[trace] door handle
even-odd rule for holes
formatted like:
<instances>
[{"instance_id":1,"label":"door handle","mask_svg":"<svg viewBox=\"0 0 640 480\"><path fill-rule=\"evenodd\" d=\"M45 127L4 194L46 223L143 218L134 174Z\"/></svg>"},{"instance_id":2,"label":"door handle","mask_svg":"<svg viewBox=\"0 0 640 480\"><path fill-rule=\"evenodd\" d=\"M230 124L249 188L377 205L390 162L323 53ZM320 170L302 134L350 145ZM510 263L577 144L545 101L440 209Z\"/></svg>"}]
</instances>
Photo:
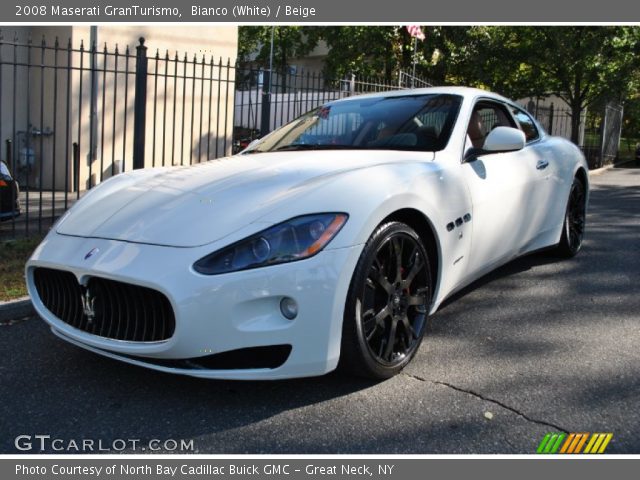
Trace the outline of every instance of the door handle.
<instances>
[{"instance_id":1,"label":"door handle","mask_svg":"<svg viewBox=\"0 0 640 480\"><path fill-rule=\"evenodd\" d=\"M536 169L541 170L542 170L548 167L549 163L547 160L539 160L536 165Z\"/></svg>"}]
</instances>

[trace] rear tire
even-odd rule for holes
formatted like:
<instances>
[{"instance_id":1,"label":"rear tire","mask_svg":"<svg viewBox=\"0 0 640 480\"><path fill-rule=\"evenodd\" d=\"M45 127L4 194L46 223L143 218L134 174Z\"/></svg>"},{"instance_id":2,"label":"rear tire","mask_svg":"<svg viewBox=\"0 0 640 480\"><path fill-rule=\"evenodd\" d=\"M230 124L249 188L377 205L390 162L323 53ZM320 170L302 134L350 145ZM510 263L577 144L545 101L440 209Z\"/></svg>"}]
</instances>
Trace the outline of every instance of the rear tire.
<instances>
[{"instance_id":1,"label":"rear tire","mask_svg":"<svg viewBox=\"0 0 640 480\"><path fill-rule=\"evenodd\" d=\"M574 257L582 247L586 221L586 197L585 186L581 180L575 177L570 190L560 243L556 247L555 252L559 257L568 258Z\"/></svg>"},{"instance_id":2,"label":"rear tire","mask_svg":"<svg viewBox=\"0 0 640 480\"><path fill-rule=\"evenodd\" d=\"M380 380L389 378L397 374L410 362L420 346L426 327L432 292L430 265L427 252L418 234L407 225L399 222L389 222L378 227L367 241L356 267L350 285L344 313L341 349L340 368L356 375Z\"/></svg>"}]
</instances>

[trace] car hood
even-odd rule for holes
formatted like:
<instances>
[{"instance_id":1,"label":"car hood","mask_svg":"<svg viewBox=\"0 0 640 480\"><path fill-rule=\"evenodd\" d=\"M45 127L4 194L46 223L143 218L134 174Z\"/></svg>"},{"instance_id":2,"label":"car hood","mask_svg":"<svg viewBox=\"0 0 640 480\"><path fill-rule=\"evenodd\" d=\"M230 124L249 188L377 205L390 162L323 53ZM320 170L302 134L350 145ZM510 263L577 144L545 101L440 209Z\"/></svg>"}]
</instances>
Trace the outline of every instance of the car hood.
<instances>
[{"instance_id":1,"label":"car hood","mask_svg":"<svg viewBox=\"0 0 640 480\"><path fill-rule=\"evenodd\" d=\"M355 151L312 151L253 154L224 158L186 167L139 170L119 175L101 184L86 194L57 224L56 231L61 234L119 240L140 243L180 247L195 247L216 241L254 222L274 208L298 197L339 175L387 163L410 160L417 155L411 152ZM422 161L426 158L424 152L419 154Z\"/></svg>"}]
</instances>

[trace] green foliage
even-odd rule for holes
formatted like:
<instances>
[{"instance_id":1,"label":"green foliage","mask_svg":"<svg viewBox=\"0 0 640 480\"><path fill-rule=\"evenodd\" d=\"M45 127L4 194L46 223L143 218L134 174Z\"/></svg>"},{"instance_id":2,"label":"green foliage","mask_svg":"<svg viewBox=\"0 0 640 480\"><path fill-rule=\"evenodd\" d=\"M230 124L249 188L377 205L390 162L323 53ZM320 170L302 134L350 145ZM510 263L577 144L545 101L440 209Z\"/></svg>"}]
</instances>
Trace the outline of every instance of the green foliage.
<instances>
[{"instance_id":1,"label":"green foliage","mask_svg":"<svg viewBox=\"0 0 640 480\"><path fill-rule=\"evenodd\" d=\"M325 64L325 74L336 79L352 73L361 76L372 76L392 81L396 79L399 71L411 72L415 58L417 76L429 78L435 84L457 84L490 89L512 98L554 94L565 100L571 109L576 134L581 112L587 107L610 100L620 101L635 93L640 85L640 28L633 26L437 26L422 27L427 37L424 42L419 41L414 57L414 41L403 26L349 26L303 27L276 26L275 31L275 68L286 66L290 59L306 55L323 39L329 49ZM264 66L268 65L269 46L272 27L240 27L240 58L246 60L252 52L259 51L256 60Z\"/></svg>"},{"instance_id":2,"label":"green foliage","mask_svg":"<svg viewBox=\"0 0 640 480\"><path fill-rule=\"evenodd\" d=\"M272 32L274 40L273 64L274 70L280 70L288 66L291 59L306 56L317 46L320 36L321 29L317 27L291 26L244 26L239 28L238 56L241 64L251 61L256 62L264 68L268 68L270 55Z\"/></svg>"},{"instance_id":3,"label":"green foliage","mask_svg":"<svg viewBox=\"0 0 640 480\"><path fill-rule=\"evenodd\" d=\"M624 112L622 130L622 136L627 138L640 139L640 93L639 89L640 83L640 70L637 70L634 74L631 80L632 86L630 93L624 102Z\"/></svg>"},{"instance_id":4,"label":"green foliage","mask_svg":"<svg viewBox=\"0 0 640 480\"><path fill-rule=\"evenodd\" d=\"M0 301L6 301L21 297L27 294L24 276L24 272L25 264L33 251L42 240L41 236L29 238L0 242Z\"/></svg>"},{"instance_id":5,"label":"green foliage","mask_svg":"<svg viewBox=\"0 0 640 480\"><path fill-rule=\"evenodd\" d=\"M324 28L321 35L330 50L326 62L325 72L330 76L340 78L352 73L361 76L373 76L389 80L397 76L399 70L408 68L412 61L411 57L413 41L404 28L389 26L339 26Z\"/></svg>"},{"instance_id":6,"label":"green foliage","mask_svg":"<svg viewBox=\"0 0 640 480\"><path fill-rule=\"evenodd\" d=\"M476 62L469 60L461 70L461 76L486 85L492 89L514 98L537 95L554 94L566 101L572 112L572 139L576 142L580 123L580 115L585 108L611 100L621 101L637 88L636 75L640 67L637 56L640 52L640 30L636 27L615 26L521 27L481 27L474 27L471 35L473 39L471 52Z\"/></svg>"},{"instance_id":7,"label":"green foliage","mask_svg":"<svg viewBox=\"0 0 640 480\"><path fill-rule=\"evenodd\" d=\"M490 27L480 26L473 28L471 53L476 62L467 64L464 74L512 97L548 94L555 94L563 98L570 105L583 109L605 96L609 99L622 99L633 86L631 81L633 72L638 70L639 66L636 56L640 51L640 30L634 27L582 26L556 27Z\"/></svg>"}]
</instances>

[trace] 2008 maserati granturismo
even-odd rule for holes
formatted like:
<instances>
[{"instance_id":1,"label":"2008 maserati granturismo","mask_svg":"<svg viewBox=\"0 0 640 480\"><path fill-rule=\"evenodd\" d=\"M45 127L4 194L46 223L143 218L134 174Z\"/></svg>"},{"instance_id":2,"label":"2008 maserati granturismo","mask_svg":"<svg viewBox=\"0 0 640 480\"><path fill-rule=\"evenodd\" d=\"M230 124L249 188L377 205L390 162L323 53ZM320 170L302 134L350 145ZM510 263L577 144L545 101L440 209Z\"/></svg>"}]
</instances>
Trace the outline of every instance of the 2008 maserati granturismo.
<instances>
[{"instance_id":1,"label":"2008 maserati granturismo","mask_svg":"<svg viewBox=\"0 0 640 480\"><path fill-rule=\"evenodd\" d=\"M396 374L411 361L424 336L428 318L450 294L517 256L549 247L569 258L581 250L589 185L587 165L579 148L566 140L548 135L526 111L507 99L485 91L463 88L431 88L360 96L327 103L255 142L239 155L192 166L138 170L118 175L98 185L62 217L25 266L28 288L36 310L59 338L111 358L159 370L208 378L265 379L321 375L339 366L356 374L381 379Z\"/></svg>"}]
</instances>

